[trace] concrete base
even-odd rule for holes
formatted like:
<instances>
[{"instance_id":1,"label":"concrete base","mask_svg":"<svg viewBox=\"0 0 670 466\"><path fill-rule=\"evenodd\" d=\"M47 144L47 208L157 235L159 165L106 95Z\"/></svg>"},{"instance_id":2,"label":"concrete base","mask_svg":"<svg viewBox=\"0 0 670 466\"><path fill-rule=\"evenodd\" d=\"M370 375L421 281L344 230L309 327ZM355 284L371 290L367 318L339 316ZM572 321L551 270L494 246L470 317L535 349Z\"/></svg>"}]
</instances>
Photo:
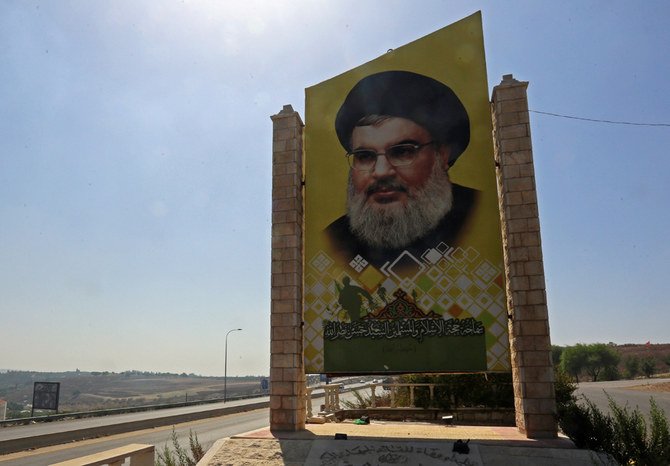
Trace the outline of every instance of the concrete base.
<instances>
[{"instance_id":1,"label":"concrete base","mask_svg":"<svg viewBox=\"0 0 670 466\"><path fill-rule=\"evenodd\" d=\"M452 452L453 442L427 442L376 440L346 440L338 441L334 440L317 440L313 442L305 462L309 465L336 465L343 464L361 466L376 464L399 464L431 466L460 465L483 466L477 444L468 444L469 454Z\"/></svg>"},{"instance_id":2,"label":"concrete base","mask_svg":"<svg viewBox=\"0 0 670 466\"><path fill-rule=\"evenodd\" d=\"M612 464L604 457L588 450L577 450L571 441L563 436L552 440L529 440L514 427L450 426L430 423L372 422L368 425L358 425L348 422L335 424L307 425L303 432L279 433L263 429L219 441L197 465L204 466L235 464L256 465L285 465L292 466L341 464L337 459L347 460L349 464L384 464L379 455L392 454L397 456L383 458L386 462L407 460L404 464L432 464L411 455L424 455L428 451L432 451L436 457L441 454L441 464L457 464L449 461L454 442L459 439L469 440L470 454L462 456L470 463L458 463L488 466L506 466L512 464L525 464L539 466L562 464L585 466ZM347 440L335 440L335 434L347 434ZM374 459L368 455L377 455Z\"/></svg>"}]
</instances>

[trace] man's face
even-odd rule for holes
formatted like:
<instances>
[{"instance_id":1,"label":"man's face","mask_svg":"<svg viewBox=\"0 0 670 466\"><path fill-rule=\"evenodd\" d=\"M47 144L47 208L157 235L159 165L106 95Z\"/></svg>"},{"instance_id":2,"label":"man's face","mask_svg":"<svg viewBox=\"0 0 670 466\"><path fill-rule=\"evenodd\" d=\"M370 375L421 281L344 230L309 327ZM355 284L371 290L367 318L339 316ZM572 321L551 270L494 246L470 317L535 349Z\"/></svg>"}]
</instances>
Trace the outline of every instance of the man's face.
<instances>
[{"instance_id":1,"label":"man's face","mask_svg":"<svg viewBox=\"0 0 670 466\"><path fill-rule=\"evenodd\" d=\"M351 169L348 188L347 209L351 230L360 240L375 247L396 249L404 247L434 228L449 211L452 204L452 189L447 170L450 150L442 145L438 149L432 143L421 148L410 165L392 167L385 156L378 156L374 167L366 171ZM352 135L352 146L354 150L369 149L381 154L391 146L404 143L425 144L432 140L427 130L408 119L392 117L373 125L356 127Z\"/></svg>"},{"instance_id":2,"label":"man's face","mask_svg":"<svg viewBox=\"0 0 670 466\"><path fill-rule=\"evenodd\" d=\"M409 194L417 189L422 188L431 175L433 167L437 157L443 157L443 166L447 167L448 155L448 149L444 147L437 149L434 145L430 144L422 147L412 163L408 166L394 167L390 164L385 156L379 156L374 167L368 171L352 170L351 179L355 194L366 194L366 202L369 207L383 210L401 205L406 206ZM352 134L352 150L369 149L382 154L390 146L404 143L425 144L431 141L431 134L424 128L408 119L397 117L391 117L375 125L361 126L355 127Z\"/></svg>"}]
</instances>

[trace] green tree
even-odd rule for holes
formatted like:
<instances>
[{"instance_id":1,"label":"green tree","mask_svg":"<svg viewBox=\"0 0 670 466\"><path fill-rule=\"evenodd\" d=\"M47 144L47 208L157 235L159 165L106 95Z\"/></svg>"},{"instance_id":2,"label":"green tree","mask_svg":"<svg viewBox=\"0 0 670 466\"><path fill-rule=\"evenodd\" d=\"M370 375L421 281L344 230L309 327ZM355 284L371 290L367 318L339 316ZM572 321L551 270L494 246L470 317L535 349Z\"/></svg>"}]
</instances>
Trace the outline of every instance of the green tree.
<instances>
[{"instance_id":1,"label":"green tree","mask_svg":"<svg viewBox=\"0 0 670 466\"><path fill-rule=\"evenodd\" d=\"M600 374L609 374L611 378L616 376L616 367L620 359L619 355L614 348L609 345L603 343L585 344L580 343L573 346L569 346L564 349L561 356L561 369L573 377L579 383L579 375L584 372L591 376L592 381L597 381Z\"/></svg>"},{"instance_id":2,"label":"green tree","mask_svg":"<svg viewBox=\"0 0 670 466\"><path fill-rule=\"evenodd\" d=\"M656 367L656 362L653 357L647 356L649 357L645 357L642 361L641 368L646 377L649 378L655 373Z\"/></svg>"},{"instance_id":3,"label":"green tree","mask_svg":"<svg viewBox=\"0 0 670 466\"><path fill-rule=\"evenodd\" d=\"M560 363L561 356L565 348L561 346L556 345L552 345L551 348L551 352L552 362L554 367L559 367Z\"/></svg>"},{"instance_id":4,"label":"green tree","mask_svg":"<svg viewBox=\"0 0 670 466\"><path fill-rule=\"evenodd\" d=\"M575 378L576 381L579 382L579 374L585 369L588 356L588 352L587 345L583 344L578 344L573 346L567 346L562 352L560 359L560 366L563 371Z\"/></svg>"},{"instance_id":5,"label":"green tree","mask_svg":"<svg viewBox=\"0 0 670 466\"><path fill-rule=\"evenodd\" d=\"M598 379L602 381L607 381L618 380L622 378L617 366L616 365L612 366L608 366L603 369Z\"/></svg>"},{"instance_id":6,"label":"green tree","mask_svg":"<svg viewBox=\"0 0 670 466\"><path fill-rule=\"evenodd\" d=\"M640 372L640 361L639 357L635 356L627 356L624 360L624 364L626 373L626 377L632 379L636 377Z\"/></svg>"},{"instance_id":7,"label":"green tree","mask_svg":"<svg viewBox=\"0 0 670 466\"><path fill-rule=\"evenodd\" d=\"M587 345L587 356L585 366L586 372L592 377L592 381L597 381L599 376L602 372L606 372L610 373L614 372L620 360L619 354L609 345L601 343L596 343L594 344Z\"/></svg>"}]
</instances>

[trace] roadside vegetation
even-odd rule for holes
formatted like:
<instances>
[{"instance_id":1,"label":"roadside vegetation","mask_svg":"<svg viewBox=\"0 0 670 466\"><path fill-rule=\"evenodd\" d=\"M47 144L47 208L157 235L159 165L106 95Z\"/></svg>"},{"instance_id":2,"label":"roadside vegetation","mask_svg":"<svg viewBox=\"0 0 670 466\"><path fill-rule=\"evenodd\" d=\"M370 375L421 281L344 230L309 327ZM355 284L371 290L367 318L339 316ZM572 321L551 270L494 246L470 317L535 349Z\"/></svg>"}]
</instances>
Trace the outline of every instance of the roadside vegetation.
<instances>
[{"instance_id":1,"label":"roadside vegetation","mask_svg":"<svg viewBox=\"0 0 670 466\"><path fill-rule=\"evenodd\" d=\"M433 407L448 410L457 408L468 407L514 408L514 399L511 373L491 373L489 374L457 374L435 375L413 375L401 376L401 383L433 383L437 384L434 391ZM415 407L430 407L430 391L428 387L415 387ZM399 400L409 403L409 388L399 390Z\"/></svg>"},{"instance_id":2,"label":"roadside vegetation","mask_svg":"<svg viewBox=\"0 0 670 466\"><path fill-rule=\"evenodd\" d=\"M585 397L578 398L574 395L578 381L616 380L621 378L650 377L670 370L670 353L655 352L646 345L635 345L641 350L636 354L630 352L622 354L614 344L581 344L568 347L552 346L552 355L555 371L555 390L559 428L579 447L606 454L613 464L632 466L670 466L670 431L667 415L651 397L651 411L646 415L635 409L619 405L613 399L609 398L609 412L603 412ZM448 375L411 375L399 377L398 383L436 383L432 406L447 410L462 407L514 408L511 374L452 374ZM428 387L414 387L415 407L425 407L431 405ZM354 392L355 400L344 404L348 409L359 409L371 406L370 396ZM395 390L396 406L409 406L409 388ZM376 406L390 406L390 393L380 388L376 392ZM665 352L668 345L662 345Z\"/></svg>"},{"instance_id":3,"label":"roadside vegetation","mask_svg":"<svg viewBox=\"0 0 670 466\"><path fill-rule=\"evenodd\" d=\"M180 445L177 435L173 427L170 439L171 446L166 442L162 450L160 449L157 450L157 457L155 461L155 466L195 466L198 462L204 456L205 452L199 441L197 436L193 431L189 430L189 449L187 450Z\"/></svg>"},{"instance_id":4,"label":"roadside vegetation","mask_svg":"<svg viewBox=\"0 0 670 466\"><path fill-rule=\"evenodd\" d=\"M584 397L577 399L572 393L576 387L574 383L572 391L557 395L558 421L561 431L571 439L577 447L604 453L615 463L621 465L650 466L670 466L670 430L666 414L655 402L652 396L650 400L651 408L648 419L636 408L631 410L628 406L620 406L608 395L610 413L604 413L593 403ZM559 376L563 378L570 377L559 369Z\"/></svg>"},{"instance_id":5,"label":"roadside vegetation","mask_svg":"<svg viewBox=\"0 0 670 466\"><path fill-rule=\"evenodd\" d=\"M573 376L578 383L580 375L585 373L594 382L599 380L599 375L601 379L611 380L619 378L617 367L620 361L620 356L613 348L603 343L596 343L594 344L578 344L573 346L569 346L563 349L560 355L560 367L563 371L572 376Z\"/></svg>"},{"instance_id":6,"label":"roadside vegetation","mask_svg":"<svg viewBox=\"0 0 670 466\"><path fill-rule=\"evenodd\" d=\"M372 406L372 393L362 393L358 390L354 390L350 393L354 396L354 400L347 400L341 399L339 403L347 409L355 410L358 409L365 409ZM391 397L390 392L382 391L377 390L375 394L375 407L391 407Z\"/></svg>"},{"instance_id":7,"label":"roadside vegetation","mask_svg":"<svg viewBox=\"0 0 670 466\"><path fill-rule=\"evenodd\" d=\"M580 344L570 347L552 347L552 357L555 369L557 411L559 427L578 447L605 453L614 464L642 466L670 466L670 431L666 413L657 405L652 397L650 401L651 407L649 415L645 417L639 410L619 405L609 396L609 413L604 413L593 403L584 397L578 399L574 394L580 376L591 381L620 379L622 375L631 379L641 375L650 377L656 372L659 359L670 367L670 356L647 355L641 356L628 354L622 358L612 345L600 344Z\"/></svg>"},{"instance_id":8,"label":"roadside vegetation","mask_svg":"<svg viewBox=\"0 0 670 466\"><path fill-rule=\"evenodd\" d=\"M573 392L577 389L574 382L587 381L617 380L622 378L651 377L657 374L670 371L670 345L616 345L612 343L596 343L568 346L552 346L551 356L555 370L555 382L556 398L559 405L573 402ZM445 410L466 407L514 408L514 401L511 374L486 374L406 375L398 377L398 383L435 383L434 396L431 406L429 387L414 387L414 405L418 407L434 407ZM355 401L342 403L349 409L363 408L371 405L371 395L354 392ZM396 406L409 406L409 388L396 388L395 396ZM376 392L376 406L391 406L390 392L382 390L383 385Z\"/></svg>"},{"instance_id":9,"label":"roadside vegetation","mask_svg":"<svg viewBox=\"0 0 670 466\"><path fill-rule=\"evenodd\" d=\"M670 464L670 434L667 417L663 410L658 407L652 397L648 423L643 414L636 408L631 410L626 406L620 406L609 397L609 406L611 414L603 413L593 403L586 399L564 406L559 414L559 424L562 430L575 444L579 448L585 448L605 453L620 465L653 466L666 466Z\"/></svg>"},{"instance_id":10,"label":"roadside vegetation","mask_svg":"<svg viewBox=\"0 0 670 466\"><path fill-rule=\"evenodd\" d=\"M468 407L514 408L514 403L511 373L491 374L451 374L437 375L417 374L400 376L397 383L404 384L435 384L432 403L430 397L430 389L426 386L418 386L414 388L414 406L425 408L437 408L445 410ZM362 409L371 406L371 394L358 392L355 389L352 393L355 399L351 401L344 400L340 403L348 409ZM375 406L380 407L391 406L391 392L383 389L383 383L375 392ZM394 394L396 406L410 406L410 392L409 387L397 387Z\"/></svg>"},{"instance_id":11,"label":"roadside vegetation","mask_svg":"<svg viewBox=\"0 0 670 466\"><path fill-rule=\"evenodd\" d=\"M661 345L652 344L638 345L617 345L613 343L603 343L581 344L570 346L552 346L552 356L554 367L559 368L578 382L582 381L600 381L626 379L632 379L643 376L649 378L658 375L670 374L670 345L665 344Z\"/></svg>"}]
</instances>

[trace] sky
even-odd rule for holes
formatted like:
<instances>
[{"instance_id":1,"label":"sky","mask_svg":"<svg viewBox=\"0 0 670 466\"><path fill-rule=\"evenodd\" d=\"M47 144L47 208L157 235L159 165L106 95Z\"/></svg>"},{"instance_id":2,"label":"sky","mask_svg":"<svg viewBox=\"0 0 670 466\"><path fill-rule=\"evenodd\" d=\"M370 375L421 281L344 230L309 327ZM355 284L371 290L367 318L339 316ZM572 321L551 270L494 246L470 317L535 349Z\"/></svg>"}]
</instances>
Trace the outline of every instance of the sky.
<instances>
[{"instance_id":1,"label":"sky","mask_svg":"<svg viewBox=\"0 0 670 466\"><path fill-rule=\"evenodd\" d=\"M223 375L226 333L228 337L228 375L268 375L270 325L271 117L289 103L304 117L304 90L480 10L483 16L489 90L507 73L528 83L529 106L533 110L602 120L670 124L670 94L667 88L670 3L663 1L401 1L397 0L287 1L154 1L150 0L84 1L1 1L0 9L0 368L43 371L80 370L135 370ZM670 310L665 292L670 286L670 156L670 128L596 123L531 113L531 123L552 343L562 345L581 342L670 343Z\"/></svg>"}]
</instances>

